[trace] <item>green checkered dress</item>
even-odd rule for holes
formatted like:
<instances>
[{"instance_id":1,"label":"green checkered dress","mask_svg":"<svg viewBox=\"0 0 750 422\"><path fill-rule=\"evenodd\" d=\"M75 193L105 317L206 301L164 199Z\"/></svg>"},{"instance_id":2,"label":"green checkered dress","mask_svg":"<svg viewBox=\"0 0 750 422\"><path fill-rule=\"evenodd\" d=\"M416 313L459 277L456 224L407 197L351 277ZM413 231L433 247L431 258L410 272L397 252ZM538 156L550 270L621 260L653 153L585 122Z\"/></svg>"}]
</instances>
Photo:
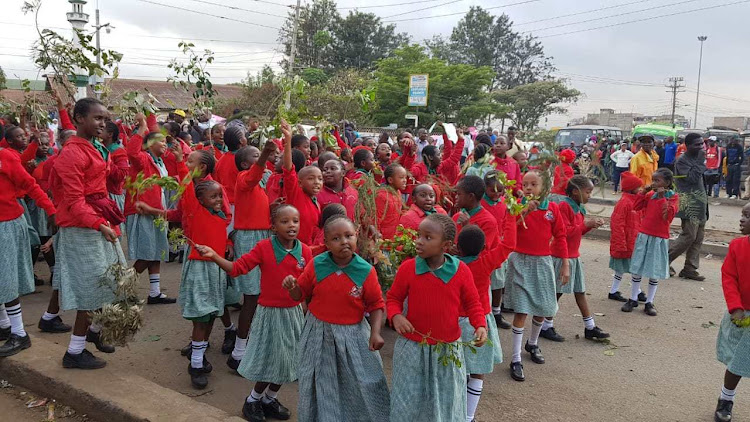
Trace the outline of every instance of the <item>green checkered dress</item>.
<instances>
[{"instance_id":1,"label":"green checkered dress","mask_svg":"<svg viewBox=\"0 0 750 422\"><path fill-rule=\"evenodd\" d=\"M662 238L648 235L643 233L639 233L636 238L635 247L631 260L630 273L641 276L645 279L649 279L664 280L669 278L669 240Z\"/></svg>"},{"instance_id":2,"label":"green checkered dress","mask_svg":"<svg viewBox=\"0 0 750 422\"><path fill-rule=\"evenodd\" d=\"M476 348L476 353L473 353L469 350L464 350L467 374L487 374L492 373L495 365L501 363L503 359L499 335L496 322L492 313L486 314L486 320L488 335L488 342L481 347ZM471 324L468 317L460 317L459 324L461 328L461 341L466 342L471 342L474 338L475 329Z\"/></svg>"},{"instance_id":3,"label":"green checkered dress","mask_svg":"<svg viewBox=\"0 0 750 422\"><path fill-rule=\"evenodd\" d=\"M433 346L423 345L400 336L396 341L394 348L393 359L390 422L439 421L464 421L466 417L467 385L465 364L460 367L452 364L445 366L438 362L438 354ZM459 348L459 358L464 362L464 351Z\"/></svg>"},{"instance_id":4,"label":"green checkered dress","mask_svg":"<svg viewBox=\"0 0 750 422\"><path fill-rule=\"evenodd\" d=\"M0 279L0 304L11 302L21 296L34 292L35 288L33 273L33 265L29 248L29 234L26 218L22 215L15 219L7 221L0 222L0 271L2 275Z\"/></svg>"},{"instance_id":5,"label":"green checkered dress","mask_svg":"<svg viewBox=\"0 0 750 422\"><path fill-rule=\"evenodd\" d=\"M37 206L35 200L30 200L27 205L31 222L39 237L49 237L52 235L48 227L48 216L45 210Z\"/></svg>"},{"instance_id":6,"label":"green checkered dress","mask_svg":"<svg viewBox=\"0 0 750 422\"><path fill-rule=\"evenodd\" d=\"M109 193L109 197L114 201L120 210L120 211L124 212L125 197L125 193L121 194L117 195L118 194Z\"/></svg>"},{"instance_id":7,"label":"green checkered dress","mask_svg":"<svg viewBox=\"0 0 750 422\"><path fill-rule=\"evenodd\" d=\"M24 211L23 215L27 230L29 233L29 246L36 246L41 245L40 236L35 227L29 209L25 200L21 199L17 199L18 203L23 207Z\"/></svg>"},{"instance_id":8,"label":"green checkered dress","mask_svg":"<svg viewBox=\"0 0 750 422\"><path fill-rule=\"evenodd\" d=\"M513 309L516 313L550 317L554 316L558 309L556 293L555 269L551 256L535 256L514 252L509 257L507 262L508 268L505 297L506 306Z\"/></svg>"},{"instance_id":9,"label":"green checkered dress","mask_svg":"<svg viewBox=\"0 0 750 422\"><path fill-rule=\"evenodd\" d=\"M238 259L243 255L249 253L260 241L271 237L270 231L266 230L235 230L233 237L235 258ZM260 295L260 268L256 267L246 274L240 276L233 279L233 282L237 284L239 293L247 295Z\"/></svg>"},{"instance_id":10,"label":"green checkered dress","mask_svg":"<svg viewBox=\"0 0 750 422\"><path fill-rule=\"evenodd\" d=\"M132 260L161 261L165 260L169 249L167 235L167 227L159 228L154 224L155 216L147 215L132 214L127 217L125 225L128 243L128 259Z\"/></svg>"},{"instance_id":11,"label":"green checkered dress","mask_svg":"<svg viewBox=\"0 0 750 422\"><path fill-rule=\"evenodd\" d=\"M211 314L218 316L223 315L225 303L225 296L227 289L227 274L217 264L211 261L194 260L188 259L183 263L178 299L178 304L182 311L183 318L196 318ZM189 256L190 252L189 247L185 256Z\"/></svg>"},{"instance_id":12,"label":"green checkered dress","mask_svg":"<svg viewBox=\"0 0 750 422\"><path fill-rule=\"evenodd\" d=\"M497 269L491 273L491 290L497 290L505 288L506 283L507 271L507 266L506 261Z\"/></svg>"},{"instance_id":13,"label":"green checkered dress","mask_svg":"<svg viewBox=\"0 0 750 422\"><path fill-rule=\"evenodd\" d=\"M630 273L630 268L631 262L630 258L616 258L610 257L609 264L609 268L617 273L622 274Z\"/></svg>"},{"instance_id":14,"label":"green checkered dress","mask_svg":"<svg viewBox=\"0 0 750 422\"><path fill-rule=\"evenodd\" d=\"M716 344L717 359L725 365L729 371L742 377L750 377L750 327L737 327L731 320L730 315L727 311L722 319ZM745 316L750 315L750 312L746 312Z\"/></svg>"},{"instance_id":15,"label":"green checkered dress","mask_svg":"<svg viewBox=\"0 0 750 422\"><path fill-rule=\"evenodd\" d=\"M553 257L554 269L556 288L556 293L561 294L584 293L586 288L585 285L585 279L582 262L579 258L569 258L570 276L569 282L565 285L561 285L560 272L562 265L562 259L560 258Z\"/></svg>"},{"instance_id":16,"label":"green checkered dress","mask_svg":"<svg viewBox=\"0 0 750 422\"><path fill-rule=\"evenodd\" d=\"M389 418L390 400L387 382L383 370L380 354L369 350L370 326L365 318L358 324L344 325L327 323L316 318L312 313L308 311L299 344L298 356L299 396L297 417L299 421L345 421L350 422L385 421Z\"/></svg>"}]
</instances>

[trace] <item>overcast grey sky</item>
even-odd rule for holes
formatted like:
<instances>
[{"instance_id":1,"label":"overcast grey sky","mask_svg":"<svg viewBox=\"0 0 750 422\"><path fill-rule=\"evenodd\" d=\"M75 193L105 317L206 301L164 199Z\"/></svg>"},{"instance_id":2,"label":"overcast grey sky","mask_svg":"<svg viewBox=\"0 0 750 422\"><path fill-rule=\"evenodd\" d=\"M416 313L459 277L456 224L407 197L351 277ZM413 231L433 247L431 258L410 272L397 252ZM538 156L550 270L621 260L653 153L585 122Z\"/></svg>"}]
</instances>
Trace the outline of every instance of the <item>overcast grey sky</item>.
<instances>
[{"instance_id":1,"label":"overcast grey sky","mask_svg":"<svg viewBox=\"0 0 750 422\"><path fill-rule=\"evenodd\" d=\"M692 119L696 97L700 35L709 36L704 46L703 70L697 127L711 126L713 116L750 115L750 81L748 77L750 27L744 22L750 11L750 0L452 0L339 0L342 15L357 6L363 11L376 13L386 21L396 23L398 30L410 34L415 43L438 34L448 35L455 24L472 5L479 5L496 14L507 13L520 31L529 31L540 38L559 71L558 75L585 94L583 99L571 107L567 115L551 116L545 126L562 126L569 120L603 108L613 108L619 111L658 114L670 112L670 95L665 87L670 76L685 77L686 91L678 95L678 112ZM277 28L281 26L293 0L99 0L101 19L115 26L110 34L102 33L102 46L125 53L120 73L123 78L165 79L168 74L167 62L179 54L176 46L180 39L193 40L198 47L216 50L217 59L211 71L217 84L239 81L249 71L255 73L265 64L275 65L281 58ZM37 74L29 57L28 47L34 38L33 17L21 13L22 0L3 0L4 12L0 22L3 27L0 50L0 63L8 77L35 78ZM69 28L64 14L72 8L66 0L44 0L40 21L44 27ZM91 0L85 8L93 25L96 0ZM234 6L258 13L224 7ZM222 19L205 14L223 16L234 20Z\"/></svg>"}]
</instances>

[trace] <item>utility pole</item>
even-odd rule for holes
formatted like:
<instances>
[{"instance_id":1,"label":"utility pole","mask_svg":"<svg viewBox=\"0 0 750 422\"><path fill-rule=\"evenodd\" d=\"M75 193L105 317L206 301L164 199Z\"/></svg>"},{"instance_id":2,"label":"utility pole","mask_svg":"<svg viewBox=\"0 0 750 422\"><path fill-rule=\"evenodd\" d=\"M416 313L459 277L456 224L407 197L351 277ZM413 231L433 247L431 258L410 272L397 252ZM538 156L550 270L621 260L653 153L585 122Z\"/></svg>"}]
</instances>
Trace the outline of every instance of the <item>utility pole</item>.
<instances>
[{"instance_id":1,"label":"utility pole","mask_svg":"<svg viewBox=\"0 0 750 422\"><path fill-rule=\"evenodd\" d=\"M677 97L677 92L684 92L679 90L685 86L680 83L684 81L683 77L672 77L668 79L670 80L670 85L666 86L671 90L666 92L672 92L672 108L671 119L672 127L675 128L675 116Z\"/></svg>"},{"instance_id":2,"label":"utility pole","mask_svg":"<svg viewBox=\"0 0 750 422\"><path fill-rule=\"evenodd\" d=\"M699 36L698 39L701 45L700 50L699 68L696 97L695 112L693 125L693 128L698 128L697 124L698 106L700 90L701 75L702 67L703 43L707 40L707 36Z\"/></svg>"},{"instance_id":3,"label":"utility pole","mask_svg":"<svg viewBox=\"0 0 750 422\"><path fill-rule=\"evenodd\" d=\"M96 31L96 45L97 53L96 58L97 66L101 66L100 42L100 30L99 32L100 24L100 15L99 10L97 4L97 8L95 12L95 26L97 30Z\"/></svg>"},{"instance_id":4,"label":"utility pole","mask_svg":"<svg viewBox=\"0 0 750 422\"><path fill-rule=\"evenodd\" d=\"M295 62L297 37L299 17L300 11L300 6L301 0L297 0L295 11L295 18L293 27L292 42L290 55L290 59L287 71L288 77L292 77L294 69ZM286 94L285 107L288 111L291 107L291 91Z\"/></svg>"},{"instance_id":5,"label":"utility pole","mask_svg":"<svg viewBox=\"0 0 750 422\"><path fill-rule=\"evenodd\" d=\"M100 32L103 28L109 33L113 27L108 23L101 25L100 22L100 15L98 7L98 0L97 3L97 7L95 11L95 27L94 25L96 40L96 51L97 49L96 60L97 66L101 67L101 57L100 36ZM90 84L94 87L94 92L97 99L99 99L101 95L101 89L99 88L104 81L101 77L94 76Z\"/></svg>"}]
</instances>

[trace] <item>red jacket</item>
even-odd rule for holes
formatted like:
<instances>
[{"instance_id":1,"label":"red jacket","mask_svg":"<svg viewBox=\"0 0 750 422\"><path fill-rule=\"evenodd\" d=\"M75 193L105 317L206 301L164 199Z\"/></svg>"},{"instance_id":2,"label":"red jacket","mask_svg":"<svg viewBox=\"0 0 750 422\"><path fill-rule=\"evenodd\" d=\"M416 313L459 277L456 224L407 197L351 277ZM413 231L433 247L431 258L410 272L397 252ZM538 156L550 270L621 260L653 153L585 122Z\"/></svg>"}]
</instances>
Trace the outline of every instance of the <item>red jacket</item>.
<instances>
[{"instance_id":1,"label":"red jacket","mask_svg":"<svg viewBox=\"0 0 750 422\"><path fill-rule=\"evenodd\" d=\"M127 154L131 165L129 173L129 177L134 180L141 171L144 179L155 175L160 177L161 174L151 155L147 152L142 150L142 146L144 141L141 135L136 134L131 137L126 148ZM128 191L126 195L124 213L126 216L136 214L135 202L141 201L154 208L159 209L163 209L162 198L162 189L158 186L154 186L148 190L135 197L135 192Z\"/></svg>"},{"instance_id":2,"label":"red jacket","mask_svg":"<svg viewBox=\"0 0 750 422\"><path fill-rule=\"evenodd\" d=\"M630 259L634 250L636 238L640 228L641 216L641 212L635 210L634 207L637 195L625 192L623 192L621 198L615 206L610 219L610 257L618 259Z\"/></svg>"},{"instance_id":3,"label":"red jacket","mask_svg":"<svg viewBox=\"0 0 750 422\"><path fill-rule=\"evenodd\" d=\"M378 189L375 198L375 204L377 212L377 228L384 239L389 239L393 238L400 220L403 203L400 193L394 191L394 189L389 187L382 187Z\"/></svg>"},{"instance_id":4,"label":"red jacket","mask_svg":"<svg viewBox=\"0 0 750 422\"><path fill-rule=\"evenodd\" d=\"M519 164L511 158L502 158L495 156L491 162L492 165L499 171L505 173L508 181L515 180L516 182L514 189L515 192L519 192L522 191L522 176Z\"/></svg>"},{"instance_id":5,"label":"red jacket","mask_svg":"<svg viewBox=\"0 0 750 422\"><path fill-rule=\"evenodd\" d=\"M0 152L0 221L11 221L21 216L24 212L23 208L18 202L17 197L17 193L23 193L30 196L42 208L50 215L54 215L56 212L55 208L47 195L36 182L34 178L25 171L17 154L7 149L2 149Z\"/></svg>"},{"instance_id":6,"label":"red jacket","mask_svg":"<svg viewBox=\"0 0 750 422\"><path fill-rule=\"evenodd\" d=\"M448 184L453 185L457 181L460 170L458 167L461 157L464 145L464 140L462 136L454 146L449 139L444 144L444 156L448 156L441 162L436 169L429 170L422 161L411 166L410 170L413 177L419 184L425 182L430 174L443 177Z\"/></svg>"},{"instance_id":7,"label":"red jacket","mask_svg":"<svg viewBox=\"0 0 750 422\"><path fill-rule=\"evenodd\" d=\"M236 182L234 191L236 192L235 203L235 229L240 230L268 230L271 224L270 215L269 200L267 194L259 184L265 172L265 167L258 165L253 165L250 169L240 172L236 178Z\"/></svg>"},{"instance_id":8,"label":"red jacket","mask_svg":"<svg viewBox=\"0 0 750 422\"><path fill-rule=\"evenodd\" d=\"M202 207L199 203L195 195L195 185L192 179L186 187L185 191L177 203L176 207L167 211L166 219L171 222L180 222L185 236L194 240L193 226L202 227L195 219L195 211ZM222 205L222 210L229 221L232 219L232 213L226 200ZM201 180L213 180L210 174Z\"/></svg>"},{"instance_id":9,"label":"red jacket","mask_svg":"<svg viewBox=\"0 0 750 422\"><path fill-rule=\"evenodd\" d=\"M746 310L750 310L750 272L747 271L747 263L750 262L750 237L744 236L730 242L727 255L722 266L722 286L727 307L729 313L739 309Z\"/></svg>"},{"instance_id":10,"label":"red jacket","mask_svg":"<svg viewBox=\"0 0 750 422\"><path fill-rule=\"evenodd\" d=\"M130 171L130 167L127 154L125 148L121 147L110 153L109 157L111 161L110 171L107 177L107 190L112 194L119 195L123 194L123 189L126 177L127 177Z\"/></svg>"},{"instance_id":11,"label":"red jacket","mask_svg":"<svg viewBox=\"0 0 750 422\"><path fill-rule=\"evenodd\" d=\"M346 209L347 217L354 221L355 216L355 208L358 198L358 191L350 185L347 179L343 179L343 191L336 192L324 185L321 190L317 195L317 199L320 205L321 210L325 208L328 205L334 203L342 204Z\"/></svg>"},{"instance_id":12,"label":"red jacket","mask_svg":"<svg viewBox=\"0 0 750 422\"><path fill-rule=\"evenodd\" d=\"M408 229L418 230L419 225L427 216L425 212L415 204L412 204L407 212L400 217L399 224ZM441 206L434 206L434 211L438 214L442 214L447 215L447 213Z\"/></svg>"},{"instance_id":13,"label":"red jacket","mask_svg":"<svg viewBox=\"0 0 750 422\"><path fill-rule=\"evenodd\" d=\"M240 172L237 167L235 161L235 153L231 152L223 155L219 161L217 162L214 174L216 181L223 185L227 193L229 204L236 204L235 194L235 190L238 176Z\"/></svg>"},{"instance_id":14,"label":"red jacket","mask_svg":"<svg viewBox=\"0 0 750 422\"><path fill-rule=\"evenodd\" d=\"M562 201L557 204L565 226L566 236L566 246L565 250L558 240L552 242L551 251L551 256L561 258L576 258L580 257L580 247L582 236L592 230L585 225L585 215L578 210L574 210L570 203L566 201Z\"/></svg>"},{"instance_id":15,"label":"red jacket","mask_svg":"<svg viewBox=\"0 0 750 422\"><path fill-rule=\"evenodd\" d=\"M67 142L54 163L54 167L50 173L50 186L54 196L59 203L56 224L61 227L76 227L98 229L101 224L105 224L106 220L93 209L86 201L86 197L96 194L107 195L106 179L108 174L109 160L105 161L99 151L87 140L73 135Z\"/></svg>"},{"instance_id":16,"label":"red jacket","mask_svg":"<svg viewBox=\"0 0 750 422\"><path fill-rule=\"evenodd\" d=\"M668 239L670 238L670 225L678 210L679 196L673 193L670 198L653 198L655 192L649 192L638 195L633 209L637 211L643 210L643 216L639 232L648 235ZM662 211L667 208L667 214L665 219Z\"/></svg>"},{"instance_id":17,"label":"red jacket","mask_svg":"<svg viewBox=\"0 0 750 422\"><path fill-rule=\"evenodd\" d=\"M565 224L558 207L556 203L548 202L546 209L541 208L544 204L540 205L540 208L526 215L523 221L518 217L517 228L517 235L516 252L536 256L551 256L551 249L550 244L553 240L558 242L558 247L560 251L567 251L567 244ZM560 258L567 258L567 256L560 256Z\"/></svg>"},{"instance_id":18,"label":"red jacket","mask_svg":"<svg viewBox=\"0 0 750 422\"><path fill-rule=\"evenodd\" d=\"M568 163L562 163L555 167L554 174L554 183L552 188L551 193L557 194L565 196L568 182L574 175L574 170Z\"/></svg>"}]
</instances>

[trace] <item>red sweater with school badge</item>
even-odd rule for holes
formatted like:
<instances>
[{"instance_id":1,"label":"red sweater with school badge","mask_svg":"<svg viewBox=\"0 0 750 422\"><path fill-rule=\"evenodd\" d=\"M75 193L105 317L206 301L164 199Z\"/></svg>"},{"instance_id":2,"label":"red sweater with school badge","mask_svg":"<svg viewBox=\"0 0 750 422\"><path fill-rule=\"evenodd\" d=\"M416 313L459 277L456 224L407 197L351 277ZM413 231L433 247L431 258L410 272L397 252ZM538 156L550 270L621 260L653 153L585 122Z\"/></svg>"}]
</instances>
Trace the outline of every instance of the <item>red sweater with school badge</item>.
<instances>
[{"instance_id":1,"label":"red sweater with school badge","mask_svg":"<svg viewBox=\"0 0 750 422\"><path fill-rule=\"evenodd\" d=\"M567 255L567 246L566 231L564 222L557 205L545 199L536 210L525 215L522 221L519 216L517 223L517 235L516 252L534 256L551 256L551 241L556 241L561 255ZM560 258L567 258L567 256L560 256Z\"/></svg>"},{"instance_id":2,"label":"red sweater with school badge","mask_svg":"<svg viewBox=\"0 0 750 422\"><path fill-rule=\"evenodd\" d=\"M260 285L261 293L258 299L258 304L268 307L278 307L285 308L297 306L302 301L294 301L289 295L288 291L281 286L285 277L289 275L299 278L305 267L312 259L312 254L309 247L296 239L294 248L290 251L285 250L280 242L274 237L262 240L248 253L243 255L233 263L233 269L228 275L233 278L247 273L256 267L260 267L261 275Z\"/></svg>"},{"instance_id":3,"label":"red sweater with school badge","mask_svg":"<svg viewBox=\"0 0 750 422\"><path fill-rule=\"evenodd\" d=\"M264 166L255 164L249 169L238 173L234 189L235 195L235 229L240 230L268 230L271 224L270 217L269 199L265 191L260 185L260 183L266 170Z\"/></svg>"},{"instance_id":4,"label":"red sweater with school badge","mask_svg":"<svg viewBox=\"0 0 750 422\"><path fill-rule=\"evenodd\" d=\"M293 170L284 169L283 174L283 190L286 197L286 203L295 207L298 211L300 215L300 223L298 239L307 245L313 244L314 240L315 230L318 226L321 215L321 210L316 198L306 194L299 185L297 173Z\"/></svg>"},{"instance_id":5,"label":"red sweater with school badge","mask_svg":"<svg viewBox=\"0 0 750 422\"><path fill-rule=\"evenodd\" d=\"M591 230L585 223L585 210L582 205L576 203L570 197L565 197L562 202L557 203L559 211L565 226L567 247L565 248L556 238L553 242L551 247L552 251L551 256L559 258L577 258L581 256L579 250L581 242L583 236Z\"/></svg>"},{"instance_id":6,"label":"red sweater with school badge","mask_svg":"<svg viewBox=\"0 0 750 422\"><path fill-rule=\"evenodd\" d=\"M491 313L491 302L489 293L491 282L490 277L493 271L500 267L514 249L515 245L515 228L512 227L505 231L509 234L505 240L492 249L485 248L478 256L469 256L459 257L459 260L467 264L472 273L474 281L479 297L482 308L485 315ZM464 317L469 316L465 309L461 308L460 316Z\"/></svg>"},{"instance_id":7,"label":"red sweater with school badge","mask_svg":"<svg viewBox=\"0 0 750 422\"><path fill-rule=\"evenodd\" d=\"M747 272L747 264L750 260L750 237L744 236L730 242L727 255L722 266L722 286L727 307L729 313L739 309L746 310L750 310L750 272Z\"/></svg>"},{"instance_id":8,"label":"red sweater with school badge","mask_svg":"<svg viewBox=\"0 0 750 422\"><path fill-rule=\"evenodd\" d=\"M460 338L461 332L458 321L462 308L466 310L471 325L476 328L486 327L485 315L474 282L472 273L468 266L451 255L446 255L444 264L439 269L432 271L424 260L418 257L404 261L398 270L391 288L386 295L386 307L389 320L403 312L405 299L408 306L408 319L415 329L415 333L408 333L403 336L412 341L419 342L423 340L423 334L444 342L454 342ZM434 345L436 340L426 339L429 344Z\"/></svg>"},{"instance_id":9,"label":"red sweater with school badge","mask_svg":"<svg viewBox=\"0 0 750 422\"><path fill-rule=\"evenodd\" d=\"M669 227L677 212L679 204L679 196L671 190L665 193L665 197L661 198L657 198L655 192L648 192L637 195L633 210L638 211L643 210L643 215L639 232L648 235L668 239L670 238ZM665 207L667 211L666 218L663 214Z\"/></svg>"},{"instance_id":10,"label":"red sweater with school badge","mask_svg":"<svg viewBox=\"0 0 750 422\"><path fill-rule=\"evenodd\" d=\"M489 249L494 249L499 242L500 238L498 229L499 224L492 214L480 205L478 207L471 210L465 210L470 216L469 224L477 225L485 234L485 247ZM457 223L457 226L456 242L458 239L458 235L463 227L456 222L458 221L459 213L458 213L453 216L453 221Z\"/></svg>"},{"instance_id":11,"label":"red sweater with school badge","mask_svg":"<svg viewBox=\"0 0 750 422\"><path fill-rule=\"evenodd\" d=\"M362 258L355 254L350 263L344 267L339 267L333 260L329 251L315 257L312 264L308 264L297 282L302 291L304 300L309 300L308 309L318 319L333 324L351 325L361 322L365 312L372 312L379 309L385 309L385 305L375 269Z\"/></svg>"}]
</instances>

